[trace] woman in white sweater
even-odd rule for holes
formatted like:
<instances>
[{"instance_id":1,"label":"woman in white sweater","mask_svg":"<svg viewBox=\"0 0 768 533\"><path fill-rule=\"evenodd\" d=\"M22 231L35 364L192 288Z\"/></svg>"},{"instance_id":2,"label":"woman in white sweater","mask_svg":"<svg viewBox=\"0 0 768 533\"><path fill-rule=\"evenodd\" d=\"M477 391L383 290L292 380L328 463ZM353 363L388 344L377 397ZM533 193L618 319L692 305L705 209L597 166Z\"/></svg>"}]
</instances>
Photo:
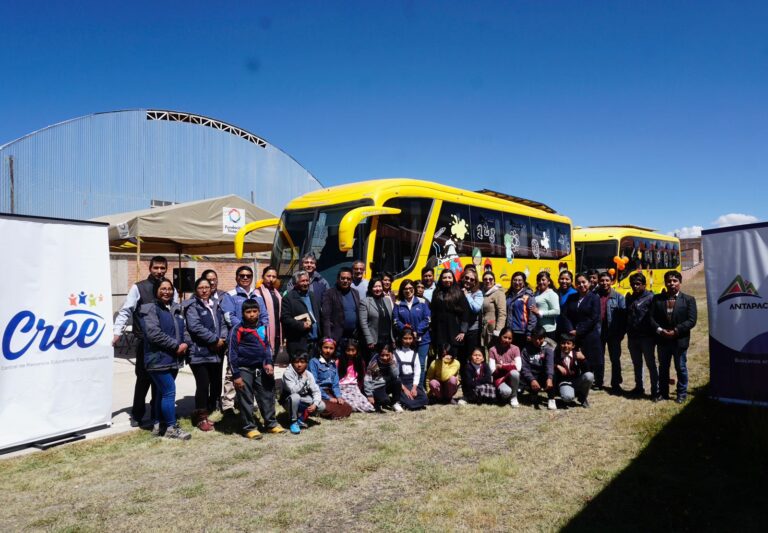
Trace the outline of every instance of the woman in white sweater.
<instances>
[{"instance_id":1,"label":"woman in white sweater","mask_svg":"<svg viewBox=\"0 0 768 533\"><path fill-rule=\"evenodd\" d=\"M537 289L535 295L535 304L531 310L537 315L538 319L537 324L544 328L547 336L556 346L557 342L556 334L558 318L560 314L560 309L559 296L552 288L554 285L549 272L543 271L537 275Z\"/></svg>"}]
</instances>

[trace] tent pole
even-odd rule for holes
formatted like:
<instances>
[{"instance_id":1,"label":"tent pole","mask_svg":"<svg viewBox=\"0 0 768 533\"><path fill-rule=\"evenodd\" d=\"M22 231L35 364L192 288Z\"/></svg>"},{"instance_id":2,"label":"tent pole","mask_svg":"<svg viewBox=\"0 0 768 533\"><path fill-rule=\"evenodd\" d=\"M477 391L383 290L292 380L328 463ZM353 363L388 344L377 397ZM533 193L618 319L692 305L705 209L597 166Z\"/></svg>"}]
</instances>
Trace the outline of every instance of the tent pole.
<instances>
[{"instance_id":1,"label":"tent pole","mask_svg":"<svg viewBox=\"0 0 768 533\"><path fill-rule=\"evenodd\" d=\"M137 233L136 263L136 281L140 280L141 276L140 264L141 244L141 240L138 234Z\"/></svg>"},{"instance_id":2,"label":"tent pole","mask_svg":"<svg viewBox=\"0 0 768 533\"><path fill-rule=\"evenodd\" d=\"M181 246L179 246L178 251L178 268L179 278L180 298L180 302L184 300L184 291L183 293L184 285L184 279L182 274L181 253Z\"/></svg>"}]
</instances>

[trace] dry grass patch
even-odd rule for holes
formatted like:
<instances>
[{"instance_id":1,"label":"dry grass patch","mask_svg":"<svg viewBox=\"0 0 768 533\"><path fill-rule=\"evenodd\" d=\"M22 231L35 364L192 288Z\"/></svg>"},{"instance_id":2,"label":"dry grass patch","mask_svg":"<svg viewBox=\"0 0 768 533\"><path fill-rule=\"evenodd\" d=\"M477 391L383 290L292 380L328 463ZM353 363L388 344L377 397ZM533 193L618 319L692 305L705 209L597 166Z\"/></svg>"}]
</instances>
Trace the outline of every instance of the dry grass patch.
<instances>
[{"instance_id":1,"label":"dry grass patch","mask_svg":"<svg viewBox=\"0 0 768 533\"><path fill-rule=\"evenodd\" d=\"M592 408L550 412L525 405L516 410L491 406L442 406L415 413L354 416L345 422L324 421L299 435L265 435L262 441L248 441L233 433L204 434L194 429L191 442L172 442L154 439L144 431L79 444L0 462L0 488L5 496L0 526L4 530L90 530L136 531L174 524L180 529L235 530L440 530L551 531L563 527L620 479L645 448L650 448L682 408L670 402L660 404L599 393L591 397ZM706 312L702 277L684 287L699 298L700 321L688 356L692 388L707 382ZM622 355L626 389L634 385L627 348Z\"/></svg>"}]
</instances>

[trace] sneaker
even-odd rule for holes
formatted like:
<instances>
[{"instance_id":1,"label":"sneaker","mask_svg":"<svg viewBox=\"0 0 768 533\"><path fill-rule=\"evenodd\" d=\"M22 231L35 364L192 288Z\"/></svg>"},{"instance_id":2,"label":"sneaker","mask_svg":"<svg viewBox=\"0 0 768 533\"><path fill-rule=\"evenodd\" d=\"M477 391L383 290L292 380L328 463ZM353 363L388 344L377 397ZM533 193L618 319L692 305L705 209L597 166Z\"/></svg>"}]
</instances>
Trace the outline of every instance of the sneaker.
<instances>
[{"instance_id":1,"label":"sneaker","mask_svg":"<svg viewBox=\"0 0 768 533\"><path fill-rule=\"evenodd\" d=\"M462 398L457 401L457 404L461 406L467 405L467 401Z\"/></svg>"},{"instance_id":2,"label":"sneaker","mask_svg":"<svg viewBox=\"0 0 768 533\"><path fill-rule=\"evenodd\" d=\"M161 437L162 435L161 427L160 423L155 423L152 428L151 432L151 436L156 437Z\"/></svg>"},{"instance_id":3,"label":"sneaker","mask_svg":"<svg viewBox=\"0 0 768 533\"><path fill-rule=\"evenodd\" d=\"M581 407L586 408L590 408L590 405L587 399L585 399L581 401Z\"/></svg>"},{"instance_id":4,"label":"sneaker","mask_svg":"<svg viewBox=\"0 0 768 533\"><path fill-rule=\"evenodd\" d=\"M404 411L402 405L398 402L393 405L393 407L394 411L399 413Z\"/></svg>"},{"instance_id":5,"label":"sneaker","mask_svg":"<svg viewBox=\"0 0 768 533\"><path fill-rule=\"evenodd\" d=\"M557 410L557 406L556 401L555 399L550 399L548 400L547 409L550 410Z\"/></svg>"},{"instance_id":6,"label":"sneaker","mask_svg":"<svg viewBox=\"0 0 768 533\"><path fill-rule=\"evenodd\" d=\"M301 428L299 425L298 421L294 422L290 425L289 429L292 434L296 434L296 435L301 433Z\"/></svg>"},{"instance_id":7,"label":"sneaker","mask_svg":"<svg viewBox=\"0 0 768 533\"><path fill-rule=\"evenodd\" d=\"M251 440L259 440L263 438L263 436L257 429L253 429L251 430L250 430L245 433L245 437Z\"/></svg>"},{"instance_id":8,"label":"sneaker","mask_svg":"<svg viewBox=\"0 0 768 533\"><path fill-rule=\"evenodd\" d=\"M300 428L307 429L309 426L305 421L304 419L300 418L297 421L297 423Z\"/></svg>"},{"instance_id":9,"label":"sneaker","mask_svg":"<svg viewBox=\"0 0 768 533\"><path fill-rule=\"evenodd\" d=\"M510 405L512 408L516 408L519 407L519 402L517 397L515 396L513 396L510 401Z\"/></svg>"},{"instance_id":10,"label":"sneaker","mask_svg":"<svg viewBox=\"0 0 768 533\"><path fill-rule=\"evenodd\" d=\"M675 401L679 404L683 404L686 400L688 398L684 395L680 396L678 396Z\"/></svg>"},{"instance_id":11,"label":"sneaker","mask_svg":"<svg viewBox=\"0 0 768 533\"><path fill-rule=\"evenodd\" d=\"M271 434L280 434L285 432L286 430L281 426L277 425L267 429L267 432Z\"/></svg>"},{"instance_id":12,"label":"sneaker","mask_svg":"<svg viewBox=\"0 0 768 533\"><path fill-rule=\"evenodd\" d=\"M174 426L169 427L164 434L164 438L170 439L181 440L190 440L192 435L183 430L177 425Z\"/></svg>"}]
</instances>

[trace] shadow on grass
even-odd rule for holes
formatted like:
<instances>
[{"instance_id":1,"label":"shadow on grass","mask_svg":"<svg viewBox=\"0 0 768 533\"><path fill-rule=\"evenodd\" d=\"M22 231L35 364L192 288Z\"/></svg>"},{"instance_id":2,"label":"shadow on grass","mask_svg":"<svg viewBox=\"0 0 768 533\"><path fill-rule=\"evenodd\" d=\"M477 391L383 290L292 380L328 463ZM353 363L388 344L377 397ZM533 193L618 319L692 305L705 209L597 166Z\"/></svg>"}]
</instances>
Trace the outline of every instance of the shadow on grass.
<instances>
[{"instance_id":1,"label":"shadow on grass","mask_svg":"<svg viewBox=\"0 0 768 533\"><path fill-rule=\"evenodd\" d=\"M744 531L765 531L765 476L768 471L768 409L720 404L707 398L707 389L701 389L688 405L665 425L660 421L651 421L646 429L649 435L655 434L640 455L574 517L563 529L568 532L601 530L606 529L624 531Z\"/></svg>"}]
</instances>

